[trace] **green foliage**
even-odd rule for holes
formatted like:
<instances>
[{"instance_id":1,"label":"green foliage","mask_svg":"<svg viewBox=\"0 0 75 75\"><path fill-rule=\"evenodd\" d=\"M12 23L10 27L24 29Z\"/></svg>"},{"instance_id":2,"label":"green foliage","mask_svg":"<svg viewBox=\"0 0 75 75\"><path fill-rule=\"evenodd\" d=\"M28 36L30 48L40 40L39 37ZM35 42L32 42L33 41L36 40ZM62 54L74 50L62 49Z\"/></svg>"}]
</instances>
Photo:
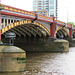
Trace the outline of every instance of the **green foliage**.
<instances>
[{"instance_id":1,"label":"green foliage","mask_svg":"<svg viewBox=\"0 0 75 75\"><path fill-rule=\"evenodd\" d=\"M4 9L4 5L2 4L0 4L0 10Z\"/></svg>"},{"instance_id":2,"label":"green foliage","mask_svg":"<svg viewBox=\"0 0 75 75\"><path fill-rule=\"evenodd\" d=\"M72 24L75 28L75 26L74 22L68 22L68 24Z\"/></svg>"}]
</instances>

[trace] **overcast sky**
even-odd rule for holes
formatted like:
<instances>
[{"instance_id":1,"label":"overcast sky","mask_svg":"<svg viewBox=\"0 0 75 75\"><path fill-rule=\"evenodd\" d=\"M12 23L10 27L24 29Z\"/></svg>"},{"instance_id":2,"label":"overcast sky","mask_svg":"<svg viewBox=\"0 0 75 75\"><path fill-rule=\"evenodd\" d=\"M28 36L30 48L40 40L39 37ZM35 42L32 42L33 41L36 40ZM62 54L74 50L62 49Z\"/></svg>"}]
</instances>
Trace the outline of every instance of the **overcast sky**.
<instances>
[{"instance_id":1,"label":"overcast sky","mask_svg":"<svg viewBox=\"0 0 75 75\"><path fill-rule=\"evenodd\" d=\"M75 22L75 0L58 0L58 18L60 21L67 22L67 21L70 22ZM1 0L1 3L15 7L20 8L25 10L32 11L33 9L33 0Z\"/></svg>"}]
</instances>

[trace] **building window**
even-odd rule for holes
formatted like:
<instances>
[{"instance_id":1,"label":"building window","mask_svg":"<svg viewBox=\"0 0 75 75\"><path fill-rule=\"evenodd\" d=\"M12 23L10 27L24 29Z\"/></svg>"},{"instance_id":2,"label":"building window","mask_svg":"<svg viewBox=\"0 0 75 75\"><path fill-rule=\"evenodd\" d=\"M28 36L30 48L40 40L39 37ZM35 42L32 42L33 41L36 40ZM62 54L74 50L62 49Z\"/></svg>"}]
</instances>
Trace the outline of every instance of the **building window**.
<instances>
[{"instance_id":1,"label":"building window","mask_svg":"<svg viewBox=\"0 0 75 75\"><path fill-rule=\"evenodd\" d=\"M50 4L54 4L54 0L50 0Z\"/></svg>"},{"instance_id":2,"label":"building window","mask_svg":"<svg viewBox=\"0 0 75 75\"><path fill-rule=\"evenodd\" d=\"M49 0L45 0L43 1L47 1Z\"/></svg>"},{"instance_id":3,"label":"building window","mask_svg":"<svg viewBox=\"0 0 75 75\"><path fill-rule=\"evenodd\" d=\"M51 5L50 9L54 9L53 5L52 7Z\"/></svg>"},{"instance_id":4,"label":"building window","mask_svg":"<svg viewBox=\"0 0 75 75\"><path fill-rule=\"evenodd\" d=\"M44 0L39 0L40 2Z\"/></svg>"},{"instance_id":5,"label":"building window","mask_svg":"<svg viewBox=\"0 0 75 75\"><path fill-rule=\"evenodd\" d=\"M41 8L38 9L41 10Z\"/></svg>"},{"instance_id":6,"label":"building window","mask_svg":"<svg viewBox=\"0 0 75 75\"><path fill-rule=\"evenodd\" d=\"M50 16L51 15L55 15L54 11L57 9L53 6L56 6L56 1L54 0L35 0L33 1L38 3L34 3L33 6L33 10L35 11L42 11L42 15L43 13L45 15L44 11L48 11L46 12L47 14L46 15ZM36 8L37 6L37 10ZM36 10L34 10L34 9L35 9ZM51 13L51 14L50 15L50 13Z\"/></svg>"},{"instance_id":7,"label":"building window","mask_svg":"<svg viewBox=\"0 0 75 75\"><path fill-rule=\"evenodd\" d=\"M50 12L50 15L54 15L54 12Z\"/></svg>"},{"instance_id":8,"label":"building window","mask_svg":"<svg viewBox=\"0 0 75 75\"><path fill-rule=\"evenodd\" d=\"M38 2L33 2L33 5L37 5L36 4L38 5Z\"/></svg>"}]
</instances>

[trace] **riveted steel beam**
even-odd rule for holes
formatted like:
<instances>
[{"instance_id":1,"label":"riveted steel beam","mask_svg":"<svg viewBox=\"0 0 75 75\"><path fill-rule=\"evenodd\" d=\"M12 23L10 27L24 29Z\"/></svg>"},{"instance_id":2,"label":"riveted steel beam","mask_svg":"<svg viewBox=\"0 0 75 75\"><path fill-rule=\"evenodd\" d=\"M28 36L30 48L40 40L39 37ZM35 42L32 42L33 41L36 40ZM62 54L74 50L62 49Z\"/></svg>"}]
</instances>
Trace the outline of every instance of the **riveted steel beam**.
<instances>
[{"instance_id":1,"label":"riveted steel beam","mask_svg":"<svg viewBox=\"0 0 75 75\"><path fill-rule=\"evenodd\" d=\"M32 30L34 31L32 32L34 32L40 36L41 37L42 36L41 33L40 33L34 28L30 25L25 25Z\"/></svg>"},{"instance_id":2,"label":"riveted steel beam","mask_svg":"<svg viewBox=\"0 0 75 75\"><path fill-rule=\"evenodd\" d=\"M24 29L18 26L17 28L21 30L22 34L24 32L25 33L31 37L31 34L29 33Z\"/></svg>"},{"instance_id":3,"label":"riveted steel beam","mask_svg":"<svg viewBox=\"0 0 75 75\"><path fill-rule=\"evenodd\" d=\"M60 38L60 34L59 33L55 33L59 36Z\"/></svg>"},{"instance_id":4,"label":"riveted steel beam","mask_svg":"<svg viewBox=\"0 0 75 75\"><path fill-rule=\"evenodd\" d=\"M42 37L43 33L44 32L41 32L45 30L39 26L38 26L34 24L29 26L33 27Z\"/></svg>"},{"instance_id":5,"label":"riveted steel beam","mask_svg":"<svg viewBox=\"0 0 75 75\"><path fill-rule=\"evenodd\" d=\"M63 34L60 29L59 31L56 32L59 33L60 35L64 35Z\"/></svg>"},{"instance_id":6,"label":"riveted steel beam","mask_svg":"<svg viewBox=\"0 0 75 75\"><path fill-rule=\"evenodd\" d=\"M19 27L14 27L14 29L24 36L25 37L26 37L25 33L24 33L17 28Z\"/></svg>"},{"instance_id":7,"label":"riveted steel beam","mask_svg":"<svg viewBox=\"0 0 75 75\"><path fill-rule=\"evenodd\" d=\"M13 27L11 30L10 28L11 31L15 33L20 37L21 37L21 34L14 29Z\"/></svg>"},{"instance_id":8,"label":"riveted steel beam","mask_svg":"<svg viewBox=\"0 0 75 75\"><path fill-rule=\"evenodd\" d=\"M66 36L69 35L62 29L61 28L62 33Z\"/></svg>"},{"instance_id":9,"label":"riveted steel beam","mask_svg":"<svg viewBox=\"0 0 75 75\"><path fill-rule=\"evenodd\" d=\"M64 29L62 27L63 32L64 30L68 36L69 36L68 32Z\"/></svg>"},{"instance_id":10,"label":"riveted steel beam","mask_svg":"<svg viewBox=\"0 0 75 75\"><path fill-rule=\"evenodd\" d=\"M36 37L36 34L31 30L26 26L28 25L22 25L23 28L32 34Z\"/></svg>"}]
</instances>

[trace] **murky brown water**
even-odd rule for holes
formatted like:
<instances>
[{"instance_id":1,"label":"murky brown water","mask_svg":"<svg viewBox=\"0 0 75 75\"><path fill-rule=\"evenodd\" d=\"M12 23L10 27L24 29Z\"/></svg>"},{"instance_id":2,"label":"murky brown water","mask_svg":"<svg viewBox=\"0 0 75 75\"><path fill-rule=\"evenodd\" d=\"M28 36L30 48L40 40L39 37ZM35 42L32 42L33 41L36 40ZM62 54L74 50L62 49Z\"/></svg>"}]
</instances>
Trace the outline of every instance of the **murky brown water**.
<instances>
[{"instance_id":1,"label":"murky brown water","mask_svg":"<svg viewBox=\"0 0 75 75\"><path fill-rule=\"evenodd\" d=\"M41 52L27 52L27 71L25 72L11 73L0 73L0 75L75 75L75 47L71 47L73 48L70 48L70 51L66 53L55 53Z\"/></svg>"}]
</instances>

